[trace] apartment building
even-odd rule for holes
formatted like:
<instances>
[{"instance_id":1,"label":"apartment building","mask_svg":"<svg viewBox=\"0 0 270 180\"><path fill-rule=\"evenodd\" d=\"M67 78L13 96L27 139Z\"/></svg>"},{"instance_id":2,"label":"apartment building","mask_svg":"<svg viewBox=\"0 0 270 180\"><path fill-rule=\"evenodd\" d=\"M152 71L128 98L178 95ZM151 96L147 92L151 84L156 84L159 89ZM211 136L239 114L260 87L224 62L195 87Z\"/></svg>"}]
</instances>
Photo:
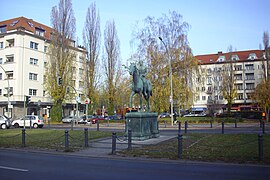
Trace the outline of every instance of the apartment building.
<instances>
[{"instance_id":1,"label":"apartment building","mask_svg":"<svg viewBox=\"0 0 270 180\"><path fill-rule=\"evenodd\" d=\"M223 71L229 71L233 71L235 81L234 82L235 87L237 91L237 95L233 102L232 110L240 110L241 107L252 107L255 103L251 98L251 94L259 83L263 80L263 68L265 63L265 56L264 51L260 50L249 50L247 51L240 51L225 53L219 52L215 54L198 55L196 58L200 65L200 69L199 76L197 76L196 81L194 89L195 94L194 97L194 109L206 109L215 113L222 112L226 107L227 102L224 98L222 92ZM229 68L228 64L232 62L232 70Z\"/></svg>"},{"instance_id":2,"label":"apartment building","mask_svg":"<svg viewBox=\"0 0 270 180\"><path fill-rule=\"evenodd\" d=\"M14 118L20 117L25 114L24 101L26 95L31 97L31 101L27 108L27 114L35 114L40 115L49 114L49 110L53 104L52 100L44 88L44 81L45 67L49 57L47 54L48 48L51 40L52 28L24 17L19 17L17 18L11 19L0 22L0 113L8 116ZM72 80L75 88L81 93L84 87L84 82L82 79L84 69L84 64L83 60L85 56L86 52L83 48L75 46L75 41L71 40L73 48L77 55L76 58L76 70ZM71 101L66 103L64 108L69 112L75 108L76 101Z\"/></svg>"}]
</instances>

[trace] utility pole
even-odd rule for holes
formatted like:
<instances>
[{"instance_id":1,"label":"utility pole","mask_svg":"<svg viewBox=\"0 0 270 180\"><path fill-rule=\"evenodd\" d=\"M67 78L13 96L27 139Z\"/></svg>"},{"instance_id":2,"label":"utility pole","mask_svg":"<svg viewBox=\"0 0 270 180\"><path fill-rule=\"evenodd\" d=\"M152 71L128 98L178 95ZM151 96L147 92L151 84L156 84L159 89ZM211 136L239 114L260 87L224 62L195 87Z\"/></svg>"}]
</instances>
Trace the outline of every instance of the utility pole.
<instances>
[{"instance_id":1,"label":"utility pole","mask_svg":"<svg viewBox=\"0 0 270 180\"><path fill-rule=\"evenodd\" d=\"M168 49L166 45L160 36L159 39L163 44L166 50L166 52L168 56L169 60L168 59L169 63L169 67L170 81L170 98L171 114L171 126L173 126L173 92L172 77L172 71L171 60L171 56L169 54Z\"/></svg>"}]
</instances>

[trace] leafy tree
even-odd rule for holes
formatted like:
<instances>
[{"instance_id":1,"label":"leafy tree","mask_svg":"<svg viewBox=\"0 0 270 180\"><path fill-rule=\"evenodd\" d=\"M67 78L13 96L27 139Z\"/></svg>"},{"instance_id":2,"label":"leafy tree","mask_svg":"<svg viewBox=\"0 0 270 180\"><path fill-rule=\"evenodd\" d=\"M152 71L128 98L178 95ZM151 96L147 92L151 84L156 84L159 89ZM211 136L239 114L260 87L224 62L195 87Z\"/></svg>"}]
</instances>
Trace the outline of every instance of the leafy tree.
<instances>
[{"instance_id":1,"label":"leafy tree","mask_svg":"<svg viewBox=\"0 0 270 180\"><path fill-rule=\"evenodd\" d=\"M119 84L121 75L121 71L120 64L121 64L120 57L120 44L115 25L115 21L109 21L106 23L106 27L104 33L104 46L105 50L103 60L103 66L105 69L105 78L107 97L109 106L108 107L108 112L109 114L113 114L115 105L116 89L117 85Z\"/></svg>"},{"instance_id":2,"label":"leafy tree","mask_svg":"<svg viewBox=\"0 0 270 180\"><path fill-rule=\"evenodd\" d=\"M270 104L270 95L269 97L270 91L270 81L268 78L266 81L262 81L261 83L257 85L254 92L252 96L252 99L256 101L259 105L262 109L263 107L264 112L266 112L266 121L269 122Z\"/></svg>"},{"instance_id":3,"label":"leafy tree","mask_svg":"<svg viewBox=\"0 0 270 180\"><path fill-rule=\"evenodd\" d=\"M46 76L45 87L49 94L52 98L54 102L51 113L52 119L57 121L61 121L62 117L62 112L58 112L62 109L62 102L64 101L66 94L66 89L72 76L72 68L76 57L72 46L76 43L71 39L74 39L74 34L76 30L75 21L76 21L73 12L71 0L60 0L58 7L56 6L53 7L51 13L51 19L52 27L54 30L51 36L51 43L48 50L49 58L48 63L46 67ZM58 84L59 77L62 81L61 85Z\"/></svg>"},{"instance_id":4,"label":"leafy tree","mask_svg":"<svg viewBox=\"0 0 270 180\"><path fill-rule=\"evenodd\" d=\"M96 102L91 104L95 104L98 100L98 92L97 86L99 77L97 73L99 68L98 65L99 56L100 42L101 35L100 30L100 19L99 14L96 10L96 6L93 2L89 7L87 11L86 19L83 32L84 46L86 47L87 53L86 69L86 74L85 78L86 86L86 96L90 98L92 102ZM90 104L89 108L93 111L92 106Z\"/></svg>"},{"instance_id":5,"label":"leafy tree","mask_svg":"<svg viewBox=\"0 0 270 180\"><path fill-rule=\"evenodd\" d=\"M189 28L189 24L182 20L182 16L173 10L169 15L165 14L161 17L157 19L153 17L147 17L144 21L144 26L141 28L136 30L133 34L134 38L132 42L137 46L136 56L146 61L149 68L148 79L150 79L153 85L153 95L151 99L151 109L160 112L170 110L170 103L169 99L170 93L170 86L169 65L168 61L171 61L172 68L173 92L174 106L177 105L178 107L183 104L190 105L192 100L193 93L192 92L192 86L193 82L192 78L192 74L197 67L197 62L193 57L193 55L187 39L187 32ZM160 36L163 40L164 44L159 40Z\"/></svg>"},{"instance_id":6,"label":"leafy tree","mask_svg":"<svg viewBox=\"0 0 270 180\"><path fill-rule=\"evenodd\" d=\"M270 60L269 56L270 52L269 43L269 34L266 30L263 34L264 55L262 62L263 72L264 77L263 81L259 83L256 87L254 92L252 96L252 99L255 100L264 111L266 114L266 121L269 122L270 106L270 95L269 97L270 91L270 78L269 80L270 74Z\"/></svg>"}]
</instances>

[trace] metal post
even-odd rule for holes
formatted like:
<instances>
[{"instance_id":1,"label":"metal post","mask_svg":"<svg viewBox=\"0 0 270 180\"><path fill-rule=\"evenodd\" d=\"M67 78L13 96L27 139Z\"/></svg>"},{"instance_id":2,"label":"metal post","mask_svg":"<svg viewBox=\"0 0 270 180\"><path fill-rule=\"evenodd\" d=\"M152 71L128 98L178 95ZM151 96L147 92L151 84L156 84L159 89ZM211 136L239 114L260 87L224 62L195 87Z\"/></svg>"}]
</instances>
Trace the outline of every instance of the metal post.
<instances>
[{"instance_id":1,"label":"metal post","mask_svg":"<svg viewBox=\"0 0 270 180\"><path fill-rule=\"evenodd\" d=\"M25 147L25 129L23 127L22 132L22 147Z\"/></svg>"},{"instance_id":2,"label":"metal post","mask_svg":"<svg viewBox=\"0 0 270 180\"><path fill-rule=\"evenodd\" d=\"M48 127L50 130L50 118L47 118L48 122Z\"/></svg>"},{"instance_id":3,"label":"metal post","mask_svg":"<svg viewBox=\"0 0 270 180\"><path fill-rule=\"evenodd\" d=\"M73 132L73 128L74 124L73 125L74 121L72 119L71 121L71 129Z\"/></svg>"},{"instance_id":4,"label":"metal post","mask_svg":"<svg viewBox=\"0 0 270 180\"><path fill-rule=\"evenodd\" d=\"M180 135L181 131L181 121L179 121L178 124L178 132Z\"/></svg>"},{"instance_id":5,"label":"metal post","mask_svg":"<svg viewBox=\"0 0 270 180\"><path fill-rule=\"evenodd\" d=\"M86 128L84 129L85 141L85 147L88 147L88 128Z\"/></svg>"},{"instance_id":6,"label":"metal post","mask_svg":"<svg viewBox=\"0 0 270 180\"><path fill-rule=\"evenodd\" d=\"M258 149L259 153L258 151L259 155L259 161L262 161L264 159L263 148L263 136L264 135L260 134L258 136Z\"/></svg>"},{"instance_id":7,"label":"metal post","mask_svg":"<svg viewBox=\"0 0 270 180\"><path fill-rule=\"evenodd\" d=\"M222 134L224 134L224 121L222 121Z\"/></svg>"},{"instance_id":8,"label":"metal post","mask_svg":"<svg viewBox=\"0 0 270 180\"><path fill-rule=\"evenodd\" d=\"M116 134L114 131L112 134L112 154L114 155L116 152Z\"/></svg>"},{"instance_id":9,"label":"metal post","mask_svg":"<svg viewBox=\"0 0 270 180\"><path fill-rule=\"evenodd\" d=\"M264 135L265 133L265 123L266 122L262 121L262 131Z\"/></svg>"},{"instance_id":10,"label":"metal post","mask_svg":"<svg viewBox=\"0 0 270 180\"><path fill-rule=\"evenodd\" d=\"M185 121L185 133L187 133L188 121Z\"/></svg>"},{"instance_id":11,"label":"metal post","mask_svg":"<svg viewBox=\"0 0 270 180\"><path fill-rule=\"evenodd\" d=\"M237 119L235 119L235 128L237 128Z\"/></svg>"},{"instance_id":12,"label":"metal post","mask_svg":"<svg viewBox=\"0 0 270 180\"><path fill-rule=\"evenodd\" d=\"M99 131L99 120L97 120L97 131Z\"/></svg>"},{"instance_id":13,"label":"metal post","mask_svg":"<svg viewBox=\"0 0 270 180\"><path fill-rule=\"evenodd\" d=\"M166 129L166 121L164 119L163 123L164 121L164 125Z\"/></svg>"},{"instance_id":14,"label":"metal post","mask_svg":"<svg viewBox=\"0 0 270 180\"><path fill-rule=\"evenodd\" d=\"M210 128L214 127L213 126L213 120L210 120Z\"/></svg>"},{"instance_id":15,"label":"metal post","mask_svg":"<svg viewBox=\"0 0 270 180\"><path fill-rule=\"evenodd\" d=\"M132 132L129 128L128 133L128 150L131 150L132 148Z\"/></svg>"},{"instance_id":16,"label":"metal post","mask_svg":"<svg viewBox=\"0 0 270 180\"><path fill-rule=\"evenodd\" d=\"M182 141L183 139L182 134L178 133L178 158L181 159L182 159Z\"/></svg>"},{"instance_id":17,"label":"metal post","mask_svg":"<svg viewBox=\"0 0 270 180\"><path fill-rule=\"evenodd\" d=\"M67 129L65 132L65 150L68 151L69 147L69 134L67 133L69 133Z\"/></svg>"}]
</instances>

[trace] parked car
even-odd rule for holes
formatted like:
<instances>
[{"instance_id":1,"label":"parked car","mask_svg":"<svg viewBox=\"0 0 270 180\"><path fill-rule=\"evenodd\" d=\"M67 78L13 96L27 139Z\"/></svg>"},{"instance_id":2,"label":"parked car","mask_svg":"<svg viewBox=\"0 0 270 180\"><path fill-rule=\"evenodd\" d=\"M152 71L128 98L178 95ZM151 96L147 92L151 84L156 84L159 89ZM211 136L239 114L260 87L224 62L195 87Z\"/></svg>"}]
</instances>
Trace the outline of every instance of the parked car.
<instances>
[{"instance_id":1,"label":"parked car","mask_svg":"<svg viewBox=\"0 0 270 180\"><path fill-rule=\"evenodd\" d=\"M15 128L24 127L25 124L25 127L31 127L29 126L36 128L42 128L44 124L44 123L43 119L39 116L35 115L27 115L19 119L15 120L12 121L12 124Z\"/></svg>"},{"instance_id":2,"label":"parked car","mask_svg":"<svg viewBox=\"0 0 270 180\"><path fill-rule=\"evenodd\" d=\"M64 117L62 120L63 123L71 123L71 121L77 122L76 121L77 118L74 116L67 116L68 117Z\"/></svg>"},{"instance_id":3,"label":"parked car","mask_svg":"<svg viewBox=\"0 0 270 180\"><path fill-rule=\"evenodd\" d=\"M203 117L207 115L203 112L198 114L192 113L190 113L183 116L184 117Z\"/></svg>"},{"instance_id":4,"label":"parked car","mask_svg":"<svg viewBox=\"0 0 270 180\"><path fill-rule=\"evenodd\" d=\"M97 116L93 118L92 117L91 122L92 124L96 124L98 122L96 121L104 120L106 119L102 116Z\"/></svg>"},{"instance_id":5,"label":"parked car","mask_svg":"<svg viewBox=\"0 0 270 180\"><path fill-rule=\"evenodd\" d=\"M0 115L0 125L1 129L7 129L11 127L11 123L10 119L2 115Z\"/></svg>"},{"instance_id":6,"label":"parked car","mask_svg":"<svg viewBox=\"0 0 270 180\"><path fill-rule=\"evenodd\" d=\"M120 116L116 115L112 115L108 116L104 119L109 120L120 120L122 118Z\"/></svg>"},{"instance_id":7,"label":"parked car","mask_svg":"<svg viewBox=\"0 0 270 180\"><path fill-rule=\"evenodd\" d=\"M161 118L164 118L172 116L168 113L162 113L158 116Z\"/></svg>"}]
</instances>

